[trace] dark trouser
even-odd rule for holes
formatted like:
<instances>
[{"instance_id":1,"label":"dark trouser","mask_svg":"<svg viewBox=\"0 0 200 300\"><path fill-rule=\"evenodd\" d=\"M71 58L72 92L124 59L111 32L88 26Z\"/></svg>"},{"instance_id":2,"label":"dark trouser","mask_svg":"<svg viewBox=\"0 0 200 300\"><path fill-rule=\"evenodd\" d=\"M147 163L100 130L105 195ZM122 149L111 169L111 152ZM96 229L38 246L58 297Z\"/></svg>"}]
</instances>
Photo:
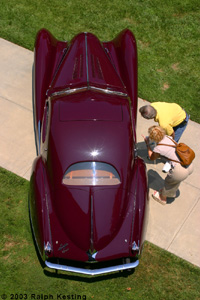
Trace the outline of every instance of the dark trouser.
<instances>
[{"instance_id":1,"label":"dark trouser","mask_svg":"<svg viewBox=\"0 0 200 300\"><path fill-rule=\"evenodd\" d=\"M190 116L186 113L186 119L181 123L175 127L173 127L174 133L175 131L175 136L174 140L177 142L178 142L187 126Z\"/></svg>"}]
</instances>

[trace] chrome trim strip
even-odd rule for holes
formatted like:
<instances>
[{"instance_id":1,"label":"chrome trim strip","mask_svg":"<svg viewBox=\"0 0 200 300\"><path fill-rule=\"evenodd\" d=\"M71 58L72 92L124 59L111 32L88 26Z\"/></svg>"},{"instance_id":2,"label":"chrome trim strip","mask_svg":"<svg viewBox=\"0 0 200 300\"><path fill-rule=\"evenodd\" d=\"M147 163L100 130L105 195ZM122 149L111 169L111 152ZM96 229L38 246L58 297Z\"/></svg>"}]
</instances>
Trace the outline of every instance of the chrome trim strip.
<instances>
[{"instance_id":1,"label":"chrome trim strip","mask_svg":"<svg viewBox=\"0 0 200 300\"><path fill-rule=\"evenodd\" d=\"M53 247L52 236L51 228L49 212L48 200L47 196L47 192L45 191L45 199L47 211L48 217L48 224L50 236L50 242L46 242L50 244L51 250L52 251L53 251ZM45 186L45 190L46 190L46 186L45 177L44 178ZM45 261L45 256L44 259Z\"/></svg>"},{"instance_id":2,"label":"chrome trim strip","mask_svg":"<svg viewBox=\"0 0 200 300\"><path fill-rule=\"evenodd\" d=\"M103 93L116 95L124 97L128 97L129 96L125 93L117 91L115 91L108 89L96 88L98 87L90 86L92 87L87 88L98 92L102 92Z\"/></svg>"},{"instance_id":3,"label":"chrome trim strip","mask_svg":"<svg viewBox=\"0 0 200 300\"><path fill-rule=\"evenodd\" d=\"M88 60L88 55L87 40L87 35L85 32L85 43L86 57L86 68L87 82L88 86L89 84L89 75Z\"/></svg>"},{"instance_id":4,"label":"chrome trim strip","mask_svg":"<svg viewBox=\"0 0 200 300\"><path fill-rule=\"evenodd\" d=\"M40 151L41 141L41 121L39 121L38 124L38 155L40 155Z\"/></svg>"},{"instance_id":5,"label":"chrome trim strip","mask_svg":"<svg viewBox=\"0 0 200 300\"><path fill-rule=\"evenodd\" d=\"M94 276L95 275L99 275L108 273L113 272L130 269L137 267L139 264L139 260L135 261L137 262L127 263L129 264L123 264L115 266L104 268L91 270L89 269L79 268L68 266L56 264L46 261L45 262L45 263L48 268L64 271L77 273Z\"/></svg>"},{"instance_id":6,"label":"chrome trim strip","mask_svg":"<svg viewBox=\"0 0 200 300\"><path fill-rule=\"evenodd\" d=\"M56 96L67 95L84 91L89 90L95 91L97 92L104 93L108 94L115 95L123 97L128 97L128 95L127 94L122 92L114 91L107 89L99 88L92 86L83 86L85 87L70 89L65 89L57 92L51 93L53 94L48 97L51 99Z\"/></svg>"},{"instance_id":7,"label":"chrome trim strip","mask_svg":"<svg viewBox=\"0 0 200 300\"><path fill-rule=\"evenodd\" d=\"M45 175L44 168L43 169L44 184L45 188L44 186L45 190L45 202L47 211L48 225L50 237L49 237L50 239L51 240L46 242L48 243L49 241L49 243L51 247L51 251L53 251L53 242L52 237L51 226L50 219L49 206L48 199L47 184ZM45 250L43 253L43 255L46 255L45 254ZM45 256L43 258L44 261L46 257ZM44 221L44 215L43 217L43 223Z\"/></svg>"},{"instance_id":8,"label":"chrome trim strip","mask_svg":"<svg viewBox=\"0 0 200 300\"><path fill-rule=\"evenodd\" d=\"M56 92L52 93L49 97L51 99L56 96L64 95L68 95L74 93L85 91L89 88L86 86L85 87L70 89L69 88Z\"/></svg>"},{"instance_id":9,"label":"chrome trim strip","mask_svg":"<svg viewBox=\"0 0 200 300\"><path fill-rule=\"evenodd\" d=\"M90 244L90 248L93 252L94 245L93 238L94 231L93 233L94 229L93 226L94 228L93 221L93 196L92 194L90 198L91 208L91 229Z\"/></svg>"}]
</instances>

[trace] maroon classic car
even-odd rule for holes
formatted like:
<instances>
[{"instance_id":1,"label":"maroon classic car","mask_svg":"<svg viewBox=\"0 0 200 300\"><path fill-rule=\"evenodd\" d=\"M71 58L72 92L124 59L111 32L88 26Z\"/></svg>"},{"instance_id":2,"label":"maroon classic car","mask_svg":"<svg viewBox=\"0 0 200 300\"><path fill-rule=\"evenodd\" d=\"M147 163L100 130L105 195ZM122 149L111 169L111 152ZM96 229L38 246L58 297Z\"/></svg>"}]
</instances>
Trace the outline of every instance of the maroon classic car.
<instances>
[{"instance_id":1,"label":"maroon classic car","mask_svg":"<svg viewBox=\"0 0 200 300\"><path fill-rule=\"evenodd\" d=\"M38 250L46 266L54 269L92 275L102 274L110 272L135 268L139 263L138 256L142 249L147 221L148 209L148 190L145 165L142 159L137 155L136 140L137 94L137 52L135 39L130 30L123 30L116 38L108 42L100 42L96 36L90 33L81 33L74 37L71 42L59 41L47 29L43 29L38 32L35 44L33 76L33 85L34 95L33 104L35 135L37 156L33 164L30 183L29 205L31 225Z\"/></svg>"}]
</instances>

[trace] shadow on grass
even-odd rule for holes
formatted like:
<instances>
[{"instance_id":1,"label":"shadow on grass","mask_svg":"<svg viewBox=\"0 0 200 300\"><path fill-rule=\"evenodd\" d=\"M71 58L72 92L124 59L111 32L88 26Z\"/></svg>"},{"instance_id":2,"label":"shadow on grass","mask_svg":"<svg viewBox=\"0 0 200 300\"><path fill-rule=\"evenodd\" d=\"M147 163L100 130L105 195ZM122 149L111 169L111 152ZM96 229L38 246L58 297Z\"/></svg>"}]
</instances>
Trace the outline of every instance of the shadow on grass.
<instances>
[{"instance_id":1,"label":"shadow on grass","mask_svg":"<svg viewBox=\"0 0 200 300\"><path fill-rule=\"evenodd\" d=\"M44 274L48 277L52 277L67 280L80 281L88 283L91 283L103 281L112 279L128 277L133 274L134 274L135 270L136 269L132 269L131 271L128 271L126 270L108 274L100 275L89 277L86 275L75 275L77 274L72 275L61 273L60 272L62 271L49 271L48 269L44 269Z\"/></svg>"},{"instance_id":2,"label":"shadow on grass","mask_svg":"<svg viewBox=\"0 0 200 300\"><path fill-rule=\"evenodd\" d=\"M28 197L28 208L29 220L29 224L31 229L31 233L33 242L37 257L41 267L44 268L45 266L45 264L41 257L38 247L35 236L32 223L31 219L30 204L30 194Z\"/></svg>"}]
</instances>

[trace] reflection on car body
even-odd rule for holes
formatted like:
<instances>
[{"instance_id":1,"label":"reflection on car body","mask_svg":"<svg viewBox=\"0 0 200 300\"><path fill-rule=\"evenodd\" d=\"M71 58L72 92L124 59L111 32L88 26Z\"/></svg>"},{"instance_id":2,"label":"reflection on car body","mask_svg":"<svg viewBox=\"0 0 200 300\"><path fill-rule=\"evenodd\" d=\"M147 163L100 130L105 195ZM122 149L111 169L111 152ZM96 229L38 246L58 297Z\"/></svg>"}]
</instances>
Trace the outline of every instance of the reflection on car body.
<instances>
[{"instance_id":1,"label":"reflection on car body","mask_svg":"<svg viewBox=\"0 0 200 300\"><path fill-rule=\"evenodd\" d=\"M43 29L38 32L35 43L33 79L34 85L34 94L33 105L36 148L37 156L33 163L30 184L29 204L31 225L38 250L47 267L60 270L91 275L105 274L110 272L135 268L139 264L138 255L142 250L147 222L148 210L148 190L145 165L142 159L137 156L136 141L137 95L137 55L136 42L133 34L128 30L122 31L114 40L107 42L100 42L97 37L90 33L81 33L74 37L69 43L57 40L49 31Z\"/></svg>"}]
</instances>

